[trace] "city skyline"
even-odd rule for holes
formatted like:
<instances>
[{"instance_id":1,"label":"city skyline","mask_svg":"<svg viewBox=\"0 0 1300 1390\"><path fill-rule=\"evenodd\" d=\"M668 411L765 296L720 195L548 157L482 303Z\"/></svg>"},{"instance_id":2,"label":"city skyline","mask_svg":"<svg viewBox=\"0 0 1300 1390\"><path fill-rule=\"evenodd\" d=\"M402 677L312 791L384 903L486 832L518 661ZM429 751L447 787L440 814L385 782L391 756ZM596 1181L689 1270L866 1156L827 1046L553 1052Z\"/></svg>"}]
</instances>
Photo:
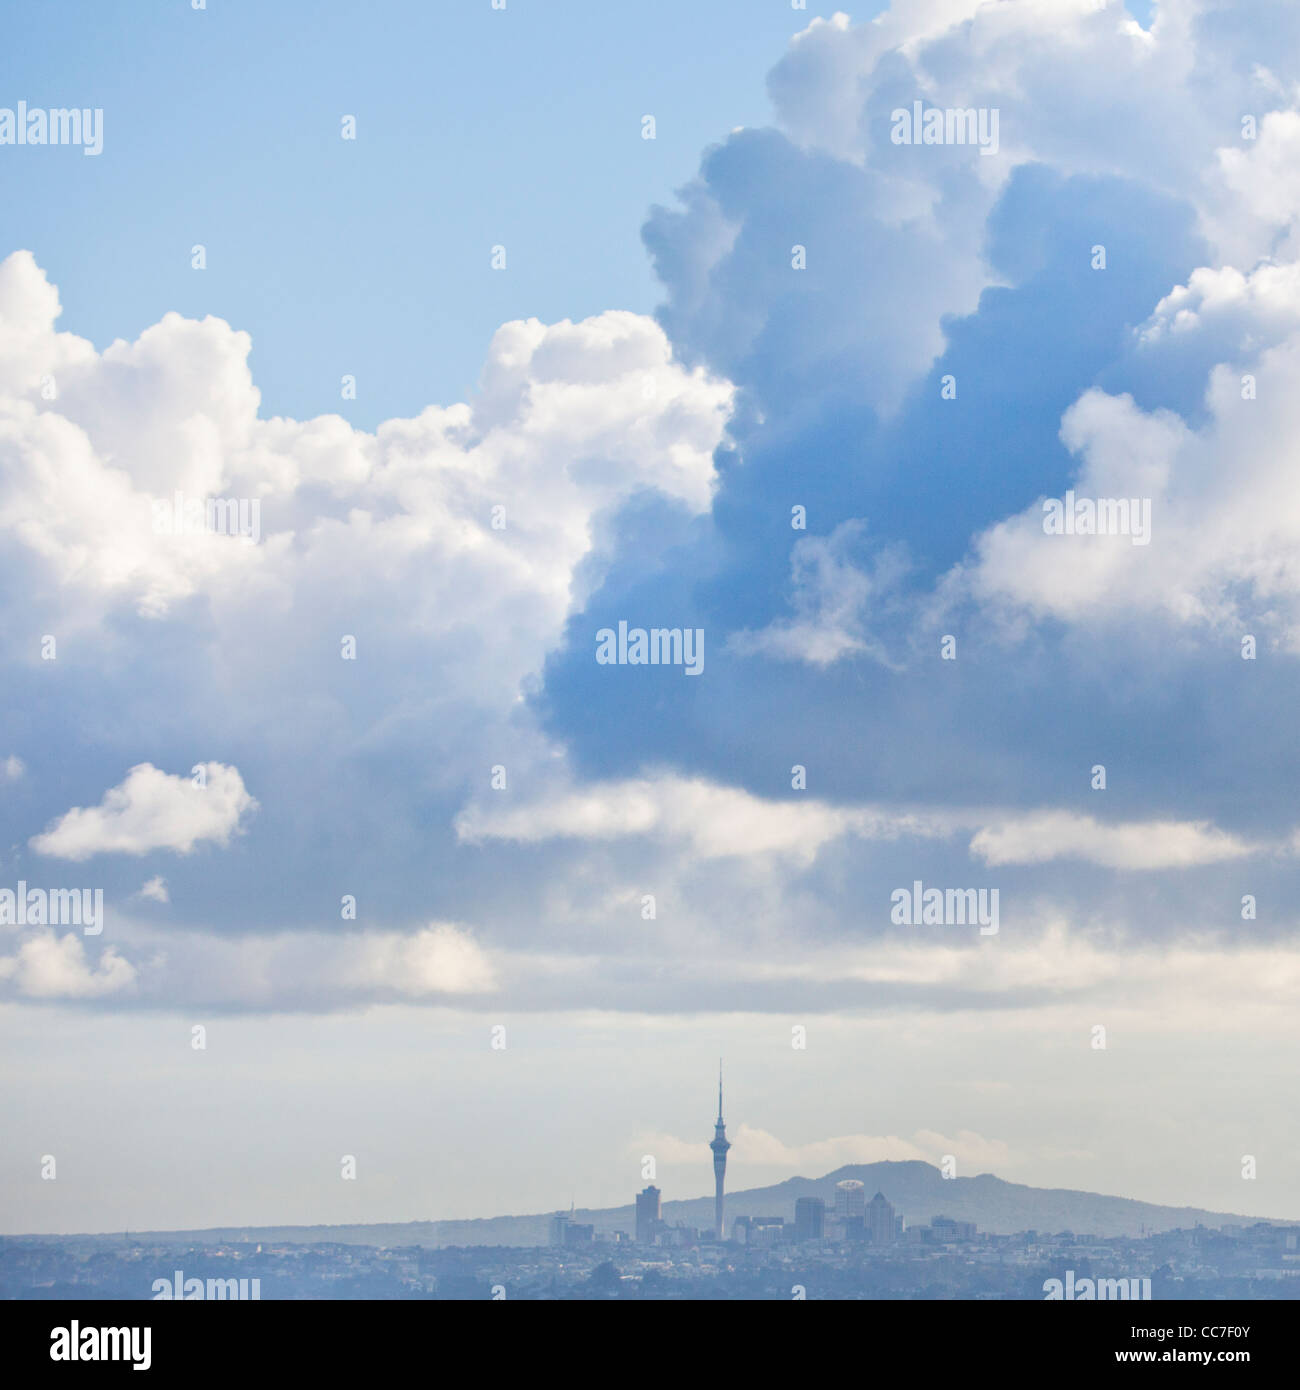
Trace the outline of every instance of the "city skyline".
<instances>
[{"instance_id":1,"label":"city skyline","mask_svg":"<svg viewBox=\"0 0 1300 1390\"><path fill-rule=\"evenodd\" d=\"M787 1236L801 1226L801 1213L818 1212L816 1224L832 1242L894 1243L908 1230L948 1230L958 1239L1053 1232L1090 1239L1139 1239L1180 1229L1236 1230L1249 1228L1258 1219L1245 1213L1218 1212L1143 1203L1121 1195L1024 1187L985 1173L971 1178L946 1177L940 1168L914 1160L845 1166L816 1177L791 1178L771 1188L743 1188L732 1194L746 1209L737 1222L784 1225ZM620 1240L651 1244L666 1234L675 1246L684 1231L692 1244L735 1244L734 1236L721 1241L706 1220L690 1223L689 1214L714 1215L714 1194L673 1196L651 1182L628 1204L597 1210L571 1200L568 1209L529 1216L483 1216L461 1221L414 1220L380 1225L279 1227L251 1223L225 1228L54 1234L29 1233L0 1239L85 1240L103 1245L148 1243L169 1237L210 1239L225 1242L317 1243L328 1236L345 1244L372 1243L381 1233L397 1248L428 1245L453 1247L477 1244L475 1233L506 1231L509 1239L493 1234L486 1246L529 1245L528 1231L542 1244L572 1246ZM1300 1232L1300 1221L1273 1216L1258 1225Z\"/></svg>"}]
</instances>

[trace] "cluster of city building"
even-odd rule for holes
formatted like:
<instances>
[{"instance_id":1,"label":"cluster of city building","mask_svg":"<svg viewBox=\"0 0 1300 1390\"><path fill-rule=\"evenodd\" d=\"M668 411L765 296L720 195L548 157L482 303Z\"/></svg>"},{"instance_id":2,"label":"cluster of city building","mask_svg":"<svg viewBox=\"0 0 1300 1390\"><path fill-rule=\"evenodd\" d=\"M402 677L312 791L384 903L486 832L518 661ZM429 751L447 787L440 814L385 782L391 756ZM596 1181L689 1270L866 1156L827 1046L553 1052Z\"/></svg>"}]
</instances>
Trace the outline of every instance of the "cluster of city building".
<instances>
[{"instance_id":1,"label":"cluster of city building","mask_svg":"<svg viewBox=\"0 0 1300 1390\"><path fill-rule=\"evenodd\" d=\"M867 1201L864 1183L850 1179L838 1183L832 1205L817 1197L800 1197L795 1202L793 1223L778 1215L739 1216L731 1223L728 1238L737 1245L757 1247L806 1242L869 1242L872 1246L942 1244L976 1240L976 1223L956 1220L942 1215L933 1217L928 1225L910 1226L881 1191ZM717 1229L702 1230L683 1223L669 1224L662 1216L662 1190L651 1184L636 1195L634 1242L640 1246L679 1248L719 1242ZM550 1219L550 1245L572 1249L609 1241L618 1245L628 1240L629 1232L598 1232L594 1224L578 1223L571 1213L559 1212Z\"/></svg>"},{"instance_id":2,"label":"cluster of city building","mask_svg":"<svg viewBox=\"0 0 1300 1390\"><path fill-rule=\"evenodd\" d=\"M792 1224L780 1215L739 1216L731 1223L730 1240L744 1246L768 1246L793 1242L868 1242L877 1247L903 1242L912 1244L974 1240L977 1233L975 1224L936 1215L928 1226L907 1227L903 1216L880 1191L867 1201L865 1185L850 1178L838 1183L832 1207L819 1197L803 1197L796 1199ZM719 1239L716 1230L702 1232L683 1224L669 1225L662 1217L662 1192L651 1184L636 1196L635 1240L638 1245L672 1247L705 1243ZM575 1245L594 1239L593 1227L573 1227L562 1213L552 1223L552 1244Z\"/></svg>"}]
</instances>

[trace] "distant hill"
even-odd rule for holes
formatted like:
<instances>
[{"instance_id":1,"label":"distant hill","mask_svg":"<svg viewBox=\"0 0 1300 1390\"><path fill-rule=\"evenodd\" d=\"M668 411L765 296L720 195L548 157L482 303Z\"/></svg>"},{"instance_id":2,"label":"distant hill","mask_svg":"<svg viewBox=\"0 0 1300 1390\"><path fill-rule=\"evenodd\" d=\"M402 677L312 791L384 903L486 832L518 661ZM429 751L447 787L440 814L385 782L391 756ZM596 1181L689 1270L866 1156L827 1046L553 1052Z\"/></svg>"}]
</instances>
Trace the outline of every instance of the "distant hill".
<instances>
[{"instance_id":1,"label":"distant hill","mask_svg":"<svg viewBox=\"0 0 1300 1390\"><path fill-rule=\"evenodd\" d=\"M982 1232L1007 1233L1029 1230L1110 1236L1133 1236L1198 1225L1250 1224L1260 1219L1185 1207L1172 1207L1066 1189L1042 1189L1004 1181L990 1174L945 1180L935 1166L919 1161L848 1165L817 1179L796 1177L773 1186L727 1193L727 1217L773 1215L792 1221L797 1197L820 1197L832 1207L837 1182L853 1178L865 1184L868 1199L880 1190L911 1225L927 1224L936 1214L975 1223ZM547 1244L551 1213L481 1219L343 1226L229 1227L174 1232L132 1232L133 1241L182 1244L257 1241L268 1243L332 1243L384 1246L535 1246ZM712 1226L713 1197L664 1202L664 1220L704 1229ZM576 1221L593 1224L598 1231L635 1230L634 1205L574 1212ZM121 1242L120 1234L103 1239Z\"/></svg>"}]
</instances>

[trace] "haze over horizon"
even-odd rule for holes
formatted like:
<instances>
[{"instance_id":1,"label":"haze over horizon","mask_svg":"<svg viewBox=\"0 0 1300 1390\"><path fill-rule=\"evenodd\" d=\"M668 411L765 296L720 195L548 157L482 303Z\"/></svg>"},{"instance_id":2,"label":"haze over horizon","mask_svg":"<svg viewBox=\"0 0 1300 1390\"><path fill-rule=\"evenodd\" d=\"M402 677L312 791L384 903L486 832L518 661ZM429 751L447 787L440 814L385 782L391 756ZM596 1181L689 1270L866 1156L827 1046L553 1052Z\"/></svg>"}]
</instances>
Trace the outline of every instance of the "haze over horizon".
<instances>
[{"instance_id":1,"label":"haze over horizon","mask_svg":"<svg viewBox=\"0 0 1300 1390\"><path fill-rule=\"evenodd\" d=\"M817 1194L833 1207L835 1184L845 1179L863 1182L882 1193L911 1225L925 1225L935 1214L976 1222L981 1232L1014 1233L1034 1228L1111 1235L1229 1223L1243 1219L1243 1214L1141 1202L1119 1195L1009 1184L992 1172L945 1180L939 1167L919 1160L886 1160L871 1164L847 1164L814 1178L798 1174L771 1185L727 1192L728 1226L739 1217L780 1215L792 1223L796 1197ZM429 1228L436 1228L437 1245L540 1245L549 1243L548 1226L555 1211L481 1214L468 1218L413 1217L405 1221L340 1225L332 1223L281 1224L248 1222L167 1230L140 1228L119 1233L130 1238L218 1235L241 1239L314 1243L325 1240L386 1245L430 1244ZM664 1220L670 1225L682 1223L703 1229L714 1199L711 1191L694 1195L663 1197ZM631 1236L635 1226L634 1202L601 1208L577 1204L570 1208L575 1220L593 1220L601 1233L620 1230ZM116 1238L114 1230L57 1233L21 1232L22 1236ZM1300 1224L1300 1218L1271 1217L1273 1224Z\"/></svg>"}]
</instances>

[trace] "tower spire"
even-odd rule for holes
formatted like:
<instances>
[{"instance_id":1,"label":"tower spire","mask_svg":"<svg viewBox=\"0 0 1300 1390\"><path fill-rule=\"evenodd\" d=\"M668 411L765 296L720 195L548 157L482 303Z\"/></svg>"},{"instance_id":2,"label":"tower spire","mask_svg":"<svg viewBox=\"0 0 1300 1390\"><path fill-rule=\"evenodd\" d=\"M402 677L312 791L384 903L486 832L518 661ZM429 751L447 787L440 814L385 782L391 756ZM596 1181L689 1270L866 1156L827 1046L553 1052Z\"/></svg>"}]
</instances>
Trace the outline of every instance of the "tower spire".
<instances>
[{"instance_id":1,"label":"tower spire","mask_svg":"<svg viewBox=\"0 0 1300 1390\"><path fill-rule=\"evenodd\" d=\"M712 1151L715 1176L715 1226L716 1236L721 1241L724 1237L723 1204L724 1182L727 1152L731 1146L725 1135L722 1100L722 1059L719 1058L719 1088L718 1115L715 1126L715 1136L710 1145Z\"/></svg>"}]
</instances>

